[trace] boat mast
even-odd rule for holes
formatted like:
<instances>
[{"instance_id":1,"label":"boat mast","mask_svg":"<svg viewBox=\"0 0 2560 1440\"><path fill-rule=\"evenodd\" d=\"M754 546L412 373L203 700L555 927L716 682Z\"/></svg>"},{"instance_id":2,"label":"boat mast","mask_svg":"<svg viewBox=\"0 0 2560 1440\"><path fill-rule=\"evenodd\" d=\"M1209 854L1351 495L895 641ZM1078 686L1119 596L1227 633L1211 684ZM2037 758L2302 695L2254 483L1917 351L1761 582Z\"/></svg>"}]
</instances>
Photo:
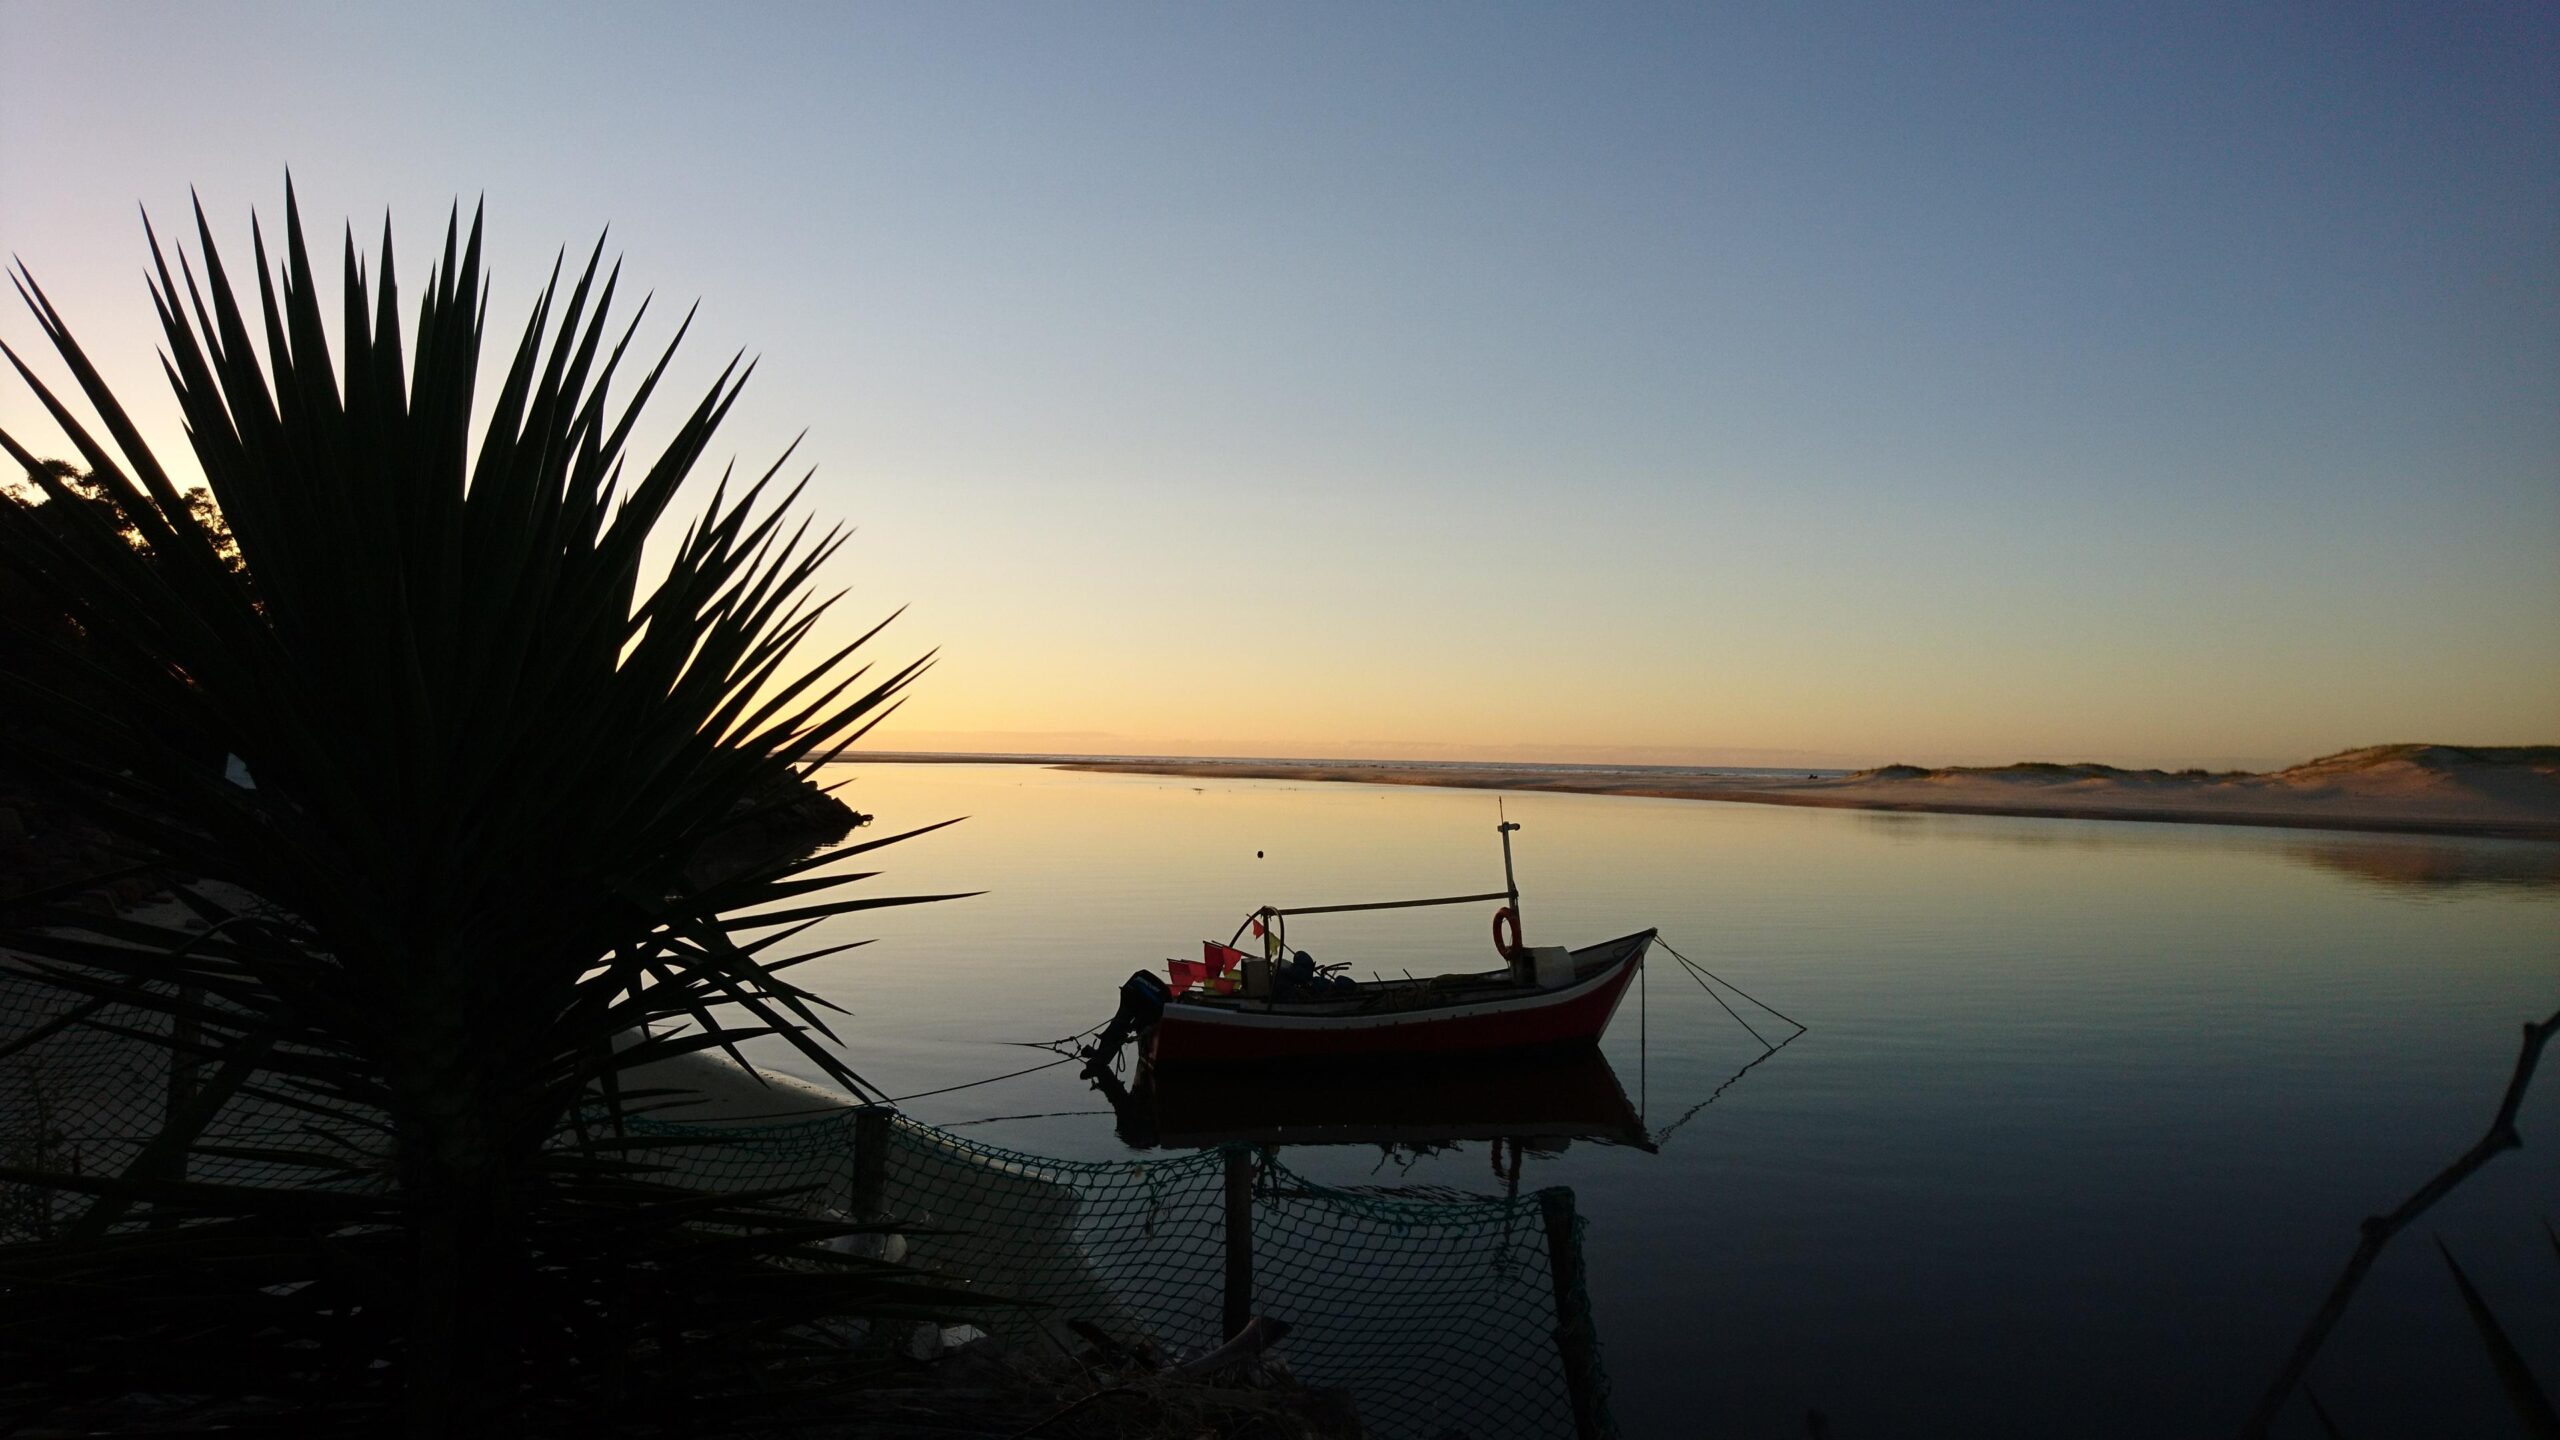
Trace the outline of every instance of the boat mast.
<instances>
[{"instance_id":1,"label":"boat mast","mask_svg":"<svg viewBox=\"0 0 2560 1440\"><path fill-rule=\"evenodd\" d=\"M1525 926L1521 919L1519 894L1514 873L1510 835L1522 827L1516 822L1509 822L1505 817L1497 826L1503 849L1508 908L1511 912L1516 934L1520 937L1518 943L1525 948Z\"/></svg>"}]
</instances>

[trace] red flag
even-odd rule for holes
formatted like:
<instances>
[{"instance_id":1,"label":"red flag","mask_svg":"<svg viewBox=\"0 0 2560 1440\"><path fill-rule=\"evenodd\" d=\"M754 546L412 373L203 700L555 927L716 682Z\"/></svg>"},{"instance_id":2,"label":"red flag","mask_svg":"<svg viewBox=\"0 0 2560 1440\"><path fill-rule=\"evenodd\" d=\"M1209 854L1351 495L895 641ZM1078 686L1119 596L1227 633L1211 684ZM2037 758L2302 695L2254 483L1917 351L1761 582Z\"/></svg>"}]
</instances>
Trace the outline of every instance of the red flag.
<instances>
[{"instance_id":1,"label":"red flag","mask_svg":"<svg viewBox=\"0 0 2560 1440\"><path fill-rule=\"evenodd\" d=\"M1207 979L1211 972L1204 963L1179 960L1168 960L1169 992L1174 995L1181 994L1193 985Z\"/></svg>"},{"instance_id":2,"label":"red flag","mask_svg":"<svg viewBox=\"0 0 2560 1440\"><path fill-rule=\"evenodd\" d=\"M1244 958L1244 952L1212 941L1203 941L1203 962L1210 977L1221 974Z\"/></svg>"}]
</instances>

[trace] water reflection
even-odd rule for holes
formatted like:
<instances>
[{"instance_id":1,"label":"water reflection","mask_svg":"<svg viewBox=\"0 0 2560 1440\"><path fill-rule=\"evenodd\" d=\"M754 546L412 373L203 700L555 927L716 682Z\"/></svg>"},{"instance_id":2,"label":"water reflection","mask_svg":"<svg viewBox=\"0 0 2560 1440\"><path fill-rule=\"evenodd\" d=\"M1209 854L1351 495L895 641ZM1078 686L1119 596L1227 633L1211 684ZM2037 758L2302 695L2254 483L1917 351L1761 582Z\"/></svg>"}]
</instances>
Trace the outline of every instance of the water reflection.
<instances>
[{"instance_id":1,"label":"water reflection","mask_svg":"<svg viewBox=\"0 0 2560 1440\"><path fill-rule=\"evenodd\" d=\"M2275 856L2310 868L2395 889L2440 890L2457 887L2560 888L2560 842L2342 831L2294 831L2275 827L2202 825L2180 822L2150 824L1894 812L1851 811L1859 828L1886 841L1915 845L1976 844L2037 851L2094 853L2161 849L2191 852L2200 845Z\"/></svg>"},{"instance_id":2,"label":"water reflection","mask_svg":"<svg viewBox=\"0 0 2560 1440\"><path fill-rule=\"evenodd\" d=\"M1641 1118L1607 1059L1597 1049L1452 1066L1295 1067L1285 1070L1191 1070L1168 1076L1143 1063L1130 1086L1106 1070L1088 1074L1113 1107L1117 1134L1132 1148L1195 1149L1240 1143L1259 1146L1344 1145L1421 1148L1477 1141L1509 1143L1516 1152L1559 1153L1577 1139L1652 1149Z\"/></svg>"},{"instance_id":3,"label":"water reflection","mask_svg":"<svg viewBox=\"0 0 2560 1440\"><path fill-rule=\"evenodd\" d=\"M1706 1095L1668 1124L1651 1134L1648 1148L1656 1150L1669 1142L1672 1136L1714 1104L1752 1071L1775 1056L1808 1031L1801 1029L1794 1033L1744 1063Z\"/></svg>"},{"instance_id":4,"label":"water reflection","mask_svg":"<svg viewBox=\"0 0 2560 1440\"><path fill-rule=\"evenodd\" d=\"M1522 1189L1570 1186L1588 1223L1586 1258L1617 1418L1634 1434L1798 1434L1817 1405L1850 1434L2228 1434L2338 1272L2342 1236L2472 1134L2515 1056L2515 1016L2547 1013L2560 975L2560 887L2547 879L2551 845L2238 827L1921 816L1537 793L1511 796L1536 940L1578 943L1644 926L1815 1028L1673 1135L1660 1153L1585 1141L1529 1167ZM1120 978L1230 932L1241 903L1487 889L1481 834L1497 802L1482 792L1199 782L974 766L850 767L852 802L893 828L968 813L970 822L890 851L879 893L986 891L970 901L863 912L813 940L882 942L815 961L805 982L855 1013L835 1019L849 1059L901 1095L967 1084L1023 1062L995 1043L1051 1036L1105 1019ZM2395 1246L2323 1362L2322 1396L2365 1433L2492 1433L2509 1419L2430 1250ZM2518 1122L2533 1143L2487 1167L2438 1221L2466 1267L2525 1297L2552 1265L2540 1220L2560 1186L2553 1087ZM1149 1170L1182 1154L1128 1148L1087 1086L1068 1066L912 1102L918 1118L964 1131L1018 1151ZM1617 1075L1659 1132L1763 1051L1718 1007L1684 984L1651 995L1649 1108L1640 1007L1607 1037ZM1307 1144L1285 1151L1293 1172L1345 1191L1379 1184L1379 1225L1405 1222L1411 1192L1488 1191L1485 1141L1375 1166L1376 1147ZM1347 918L1304 942L1320 956L1424 972L1489 947L1481 921L1420 911ZM1291 1340L1415 1372L1434 1362L1394 1348L1417 1328L1384 1319L1354 1335L1314 1326ZM1305 1283L1337 1279L1360 1307L1388 1300L1369 1271L1309 1263ZM1258 1257L1337 1253L1276 1229ZM2544 1304L2527 1343L2560 1333L2560 1310ZM1473 1245L1451 1248L1451 1274L1482 1272ZM1338 1313L1332 1294L1290 1314Z\"/></svg>"},{"instance_id":5,"label":"water reflection","mask_svg":"<svg viewBox=\"0 0 2560 1440\"><path fill-rule=\"evenodd\" d=\"M2287 857L2316 868L2395 888L2426 890L2478 886L2532 888L2560 887L2560 844L2532 842L2409 840L2398 837L2371 837L2296 844L2285 847Z\"/></svg>"},{"instance_id":6,"label":"water reflection","mask_svg":"<svg viewBox=\"0 0 2560 1440\"><path fill-rule=\"evenodd\" d=\"M1557 1157L1579 1140L1652 1151L1642 1120L1604 1056L1595 1049L1457 1063L1160 1069L1143 1061L1130 1085L1103 1063L1087 1067L1084 1078L1111 1103L1118 1137L1133 1149L1188 1152L1189 1159L1139 1161L1159 1169L1214 1158L1225 1170L1223 1244L1225 1332L1236 1333L1251 1313L1276 1317L1291 1325L1292 1367L1356 1395L1365 1433L1395 1437L1603 1435L1614 1431L1584 1276L1582 1225L1571 1188L1521 1192L1525 1156ZM1280 1157L1282 1147L1377 1147L1382 1164L1440 1155L1479 1140L1488 1146L1501 1198L1440 1186L1327 1184L1295 1170Z\"/></svg>"}]
</instances>

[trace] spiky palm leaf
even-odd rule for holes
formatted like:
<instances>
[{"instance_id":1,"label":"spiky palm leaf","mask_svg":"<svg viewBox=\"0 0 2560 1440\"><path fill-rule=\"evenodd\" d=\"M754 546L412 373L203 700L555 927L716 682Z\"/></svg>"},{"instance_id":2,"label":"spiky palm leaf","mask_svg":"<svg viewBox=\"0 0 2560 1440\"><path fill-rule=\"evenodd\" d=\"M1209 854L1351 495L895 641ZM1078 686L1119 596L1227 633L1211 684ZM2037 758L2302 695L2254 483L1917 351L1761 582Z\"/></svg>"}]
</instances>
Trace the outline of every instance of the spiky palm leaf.
<instances>
[{"instance_id":1,"label":"spiky palm leaf","mask_svg":"<svg viewBox=\"0 0 2560 1440\"><path fill-rule=\"evenodd\" d=\"M806 1357L810 1317L851 1307L948 1309L954 1298L810 1244L820 1233L752 1197L708 1199L662 1185L598 1104L625 1107L620 1070L680 1050L777 1032L849 1089L863 1083L820 1041L819 999L779 977L772 943L825 916L934 897L848 897L827 865L886 843L689 879L704 842L886 713L931 657L873 675L847 645L802 669L791 658L833 603L811 587L843 538L788 519L798 486L774 494L782 461L734 491L728 476L653 580L643 551L752 370L733 358L656 455L633 465L625 447L676 341L615 406L607 399L639 323L607 328L619 270L600 275L601 243L563 295L555 264L476 440L471 426L485 309L480 220L449 224L405 344L388 225L371 275L347 236L336 360L290 185L280 266L253 225L258 306L242 308L199 206L201 277L150 237L168 377L246 573L216 554L172 479L25 269L15 282L102 428L95 435L13 350L7 355L141 539L139 548L103 519L39 525L23 502L0 503L0 556L79 624L23 637L28 663L0 677L7 762L50 783L172 869L258 896L257 914L199 898L201 932L83 916L36 896L0 917L0 943L42 958L45 982L164 1022L128 1028L175 1054L167 1126L117 1177L19 1176L87 1197L65 1236L0 1252L0 1377L46 1376L43 1393L351 1396L350 1418L396 1394L414 1433L517 1426L597 1406L685 1427L711 1423L695 1403ZM261 1143L262 1162L307 1183L214 1186L187 1177L241 1147L206 1135L211 1117L249 1099L305 1117L305 1133ZM634 1047L616 1042L670 1019L690 1025ZM246 760L254 790L224 779L223 756ZM34 454L3 432L0 447L35 472Z\"/></svg>"}]
</instances>

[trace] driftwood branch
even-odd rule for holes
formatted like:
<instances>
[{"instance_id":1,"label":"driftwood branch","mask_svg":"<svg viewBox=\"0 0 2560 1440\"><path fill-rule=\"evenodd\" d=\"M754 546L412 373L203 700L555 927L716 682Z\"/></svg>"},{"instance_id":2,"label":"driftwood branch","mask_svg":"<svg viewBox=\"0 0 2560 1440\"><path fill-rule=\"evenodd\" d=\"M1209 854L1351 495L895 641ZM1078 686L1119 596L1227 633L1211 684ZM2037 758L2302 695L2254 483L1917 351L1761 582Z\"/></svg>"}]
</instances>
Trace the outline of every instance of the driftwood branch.
<instances>
[{"instance_id":1,"label":"driftwood branch","mask_svg":"<svg viewBox=\"0 0 2560 1440\"><path fill-rule=\"evenodd\" d=\"M1206 1354L1161 1372L1169 1378L1195 1378L1210 1375L1240 1363L1281 1342L1290 1328L1287 1322L1264 1316L1253 1316L1232 1340Z\"/></svg>"},{"instance_id":2,"label":"driftwood branch","mask_svg":"<svg viewBox=\"0 0 2560 1440\"><path fill-rule=\"evenodd\" d=\"M2278 1411L2295 1390L2365 1276L2390 1240L2497 1154L2523 1144L2514 1123L2545 1044L2560 1027L2560 1010L2543 1020L2525 1024L2522 1048L2496 1115L2480 1140L2391 1212L2362 1221L2360 1241L2328 1295L2241 1432L2243 1440L2264 1440Z\"/></svg>"}]
</instances>

